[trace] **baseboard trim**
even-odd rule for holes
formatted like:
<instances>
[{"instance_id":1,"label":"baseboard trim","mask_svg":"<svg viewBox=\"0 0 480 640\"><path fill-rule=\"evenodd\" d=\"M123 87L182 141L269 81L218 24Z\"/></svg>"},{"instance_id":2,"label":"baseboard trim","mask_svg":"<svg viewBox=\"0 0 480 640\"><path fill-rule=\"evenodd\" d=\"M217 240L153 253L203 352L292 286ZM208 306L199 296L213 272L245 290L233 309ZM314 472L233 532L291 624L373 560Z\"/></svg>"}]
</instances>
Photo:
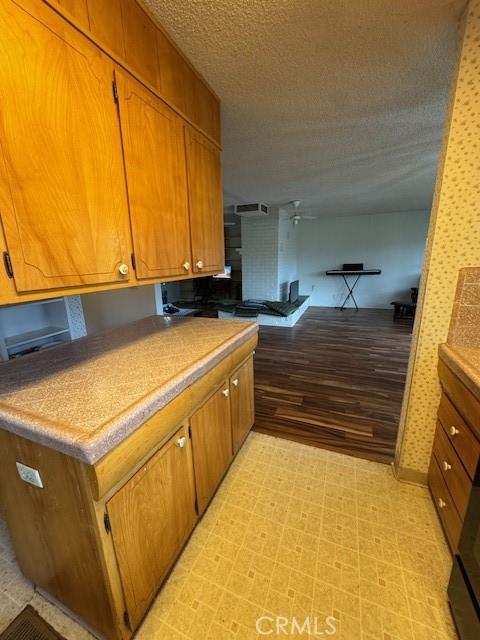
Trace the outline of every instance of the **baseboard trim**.
<instances>
[{"instance_id":1,"label":"baseboard trim","mask_svg":"<svg viewBox=\"0 0 480 640\"><path fill-rule=\"evenodd\" d=\"M410 484L419 485L424 487L428 486L428 478L427 473L419 471L414 469L402 467L396 468L395 465L392 465L394 475L399 481L404 482Z\"/></svg>"}]
</instances>

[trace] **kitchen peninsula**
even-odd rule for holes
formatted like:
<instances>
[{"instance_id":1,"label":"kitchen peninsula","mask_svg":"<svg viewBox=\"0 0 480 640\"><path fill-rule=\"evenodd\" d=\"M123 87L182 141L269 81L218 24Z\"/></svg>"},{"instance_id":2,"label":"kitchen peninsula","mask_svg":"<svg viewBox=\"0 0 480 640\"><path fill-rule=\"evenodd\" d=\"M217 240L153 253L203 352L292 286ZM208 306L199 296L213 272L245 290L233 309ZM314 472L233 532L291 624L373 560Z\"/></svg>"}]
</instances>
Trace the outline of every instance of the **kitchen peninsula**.
<instances>
[{"instance_id":1,"label":"kitchen peninsula","mask_svg":"<svg viewBox=\"0 0 480 640\"><path fill-rule=\"evenodd\" d=\"M0 471L0 498L22 572L49 597L71 610L92 632L109 640L125 640L133 634L253 424L253 351L257 342L257 326L249 322L194 318L174 319L155 316L9 363L0 368L0 448L3 456Z\"/></svg>"}]
</instances>

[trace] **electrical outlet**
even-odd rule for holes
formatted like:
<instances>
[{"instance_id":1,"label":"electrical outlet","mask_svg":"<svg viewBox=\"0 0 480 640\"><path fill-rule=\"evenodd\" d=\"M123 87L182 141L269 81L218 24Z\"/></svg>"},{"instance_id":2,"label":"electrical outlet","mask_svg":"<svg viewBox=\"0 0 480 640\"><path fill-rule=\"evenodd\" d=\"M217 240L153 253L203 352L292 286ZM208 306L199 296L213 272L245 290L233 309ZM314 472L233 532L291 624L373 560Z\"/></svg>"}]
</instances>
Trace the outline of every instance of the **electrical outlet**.
<instances>
[{"instance_id":1,"label":"electrical outlet","mask_svg":"<svg viewBox=\"0 0 480 640\"><path fill-rule=\"evenodd\" d=\"M38 470L30 467L19 462L16 462L17 471L21 479L26 482L36 487L43 488L42 480L40 474Z\"/></svg>"}]
</instances>

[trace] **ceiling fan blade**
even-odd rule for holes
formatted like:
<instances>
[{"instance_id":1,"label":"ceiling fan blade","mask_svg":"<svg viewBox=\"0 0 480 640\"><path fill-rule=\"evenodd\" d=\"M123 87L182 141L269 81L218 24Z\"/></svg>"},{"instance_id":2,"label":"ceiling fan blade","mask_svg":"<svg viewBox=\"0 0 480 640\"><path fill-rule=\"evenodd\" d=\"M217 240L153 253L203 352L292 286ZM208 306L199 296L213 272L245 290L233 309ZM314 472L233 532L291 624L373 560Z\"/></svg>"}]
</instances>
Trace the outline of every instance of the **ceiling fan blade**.
<instances>
[{"instance_id":1,"label":"ceiling fan blade","mask_svg":"<svg viewBox=\"0 0 480 640\"><path fill-rule=\"evenodd\" d=\"M317 216L307 215L301 215L302 219L309 220L313 220L317 219Z\"/></svg>"}]
</instances>

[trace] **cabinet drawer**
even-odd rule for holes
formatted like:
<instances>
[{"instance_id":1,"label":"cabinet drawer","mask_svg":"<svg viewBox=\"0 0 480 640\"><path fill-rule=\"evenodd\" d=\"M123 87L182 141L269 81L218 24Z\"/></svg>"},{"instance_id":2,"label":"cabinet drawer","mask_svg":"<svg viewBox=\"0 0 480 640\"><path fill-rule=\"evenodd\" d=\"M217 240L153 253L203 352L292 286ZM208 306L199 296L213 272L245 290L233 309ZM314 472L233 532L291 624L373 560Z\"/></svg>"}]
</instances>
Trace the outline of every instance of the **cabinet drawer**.
<instances>
[{"instance_id":1,"label":"cabinet drawer","mask_svg":"<svg viewBox=\"0 0 480 640\"><path fill-rule=\"evenodd\" d=\"M438 411L438 418L448 439L453 446L471 478L473 479L476 469L480 454L480 445L472 432L460 414L444 392L441 399Z\"/></svg>"},{"instance_id":2,"label":"cabinet drawer","mask_svg":"<svg viewBox=\"0 0 480 640\"><path fill-rule=\"evenodd\" d=\"M428 479L429 485L436 508L452 552L456 552L461 531L462 523L449 492L435 457L436 456L432 456L428 474Z\"/></svg>"},{"instance_id":3,"label":"cabinet drawer","mask_svg":"<svg viewBox=\"0 0 480 640\"><path fill-rule=\"evenodd\" d=\"M452 445L449 440L441 424L437 422L437 429L433 449L433 453L437 461L442 475L457 509L460 517L463 522L471 491L472 483Z\"/></svg>"}]
</instances>

